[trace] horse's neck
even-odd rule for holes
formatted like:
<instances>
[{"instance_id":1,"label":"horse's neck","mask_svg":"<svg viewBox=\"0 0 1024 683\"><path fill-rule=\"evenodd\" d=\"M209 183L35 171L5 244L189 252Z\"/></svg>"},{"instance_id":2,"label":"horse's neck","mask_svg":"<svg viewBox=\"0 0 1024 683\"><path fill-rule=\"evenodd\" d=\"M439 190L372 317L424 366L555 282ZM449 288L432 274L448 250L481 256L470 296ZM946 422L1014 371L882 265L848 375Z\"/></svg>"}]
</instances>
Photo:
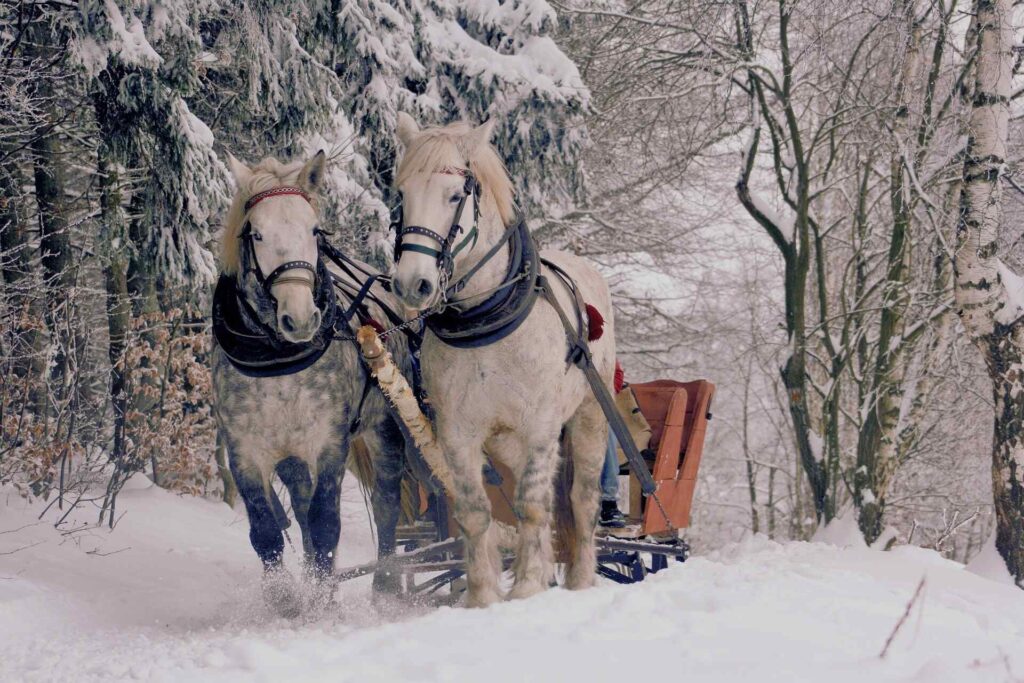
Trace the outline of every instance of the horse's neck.
<instances>
[{"instance_id":1,"label":"horse's neck","mask_svg":"<svg viewBox=\"0 0 1024 683\"><path fill-rule=\"evenodd\" d=\"M460 308L468 308L481 303L487 298L486 294L502 284L508 269L510 256L507 247L503 247L473 275L457 298L467 300L467 305ZM477 243L464 263L456 270L453 279L457 280L477 264L496 243L501 240L506 228L496 211L481 211L478 225L479 235Z\"/></svg>"}]
</instances>

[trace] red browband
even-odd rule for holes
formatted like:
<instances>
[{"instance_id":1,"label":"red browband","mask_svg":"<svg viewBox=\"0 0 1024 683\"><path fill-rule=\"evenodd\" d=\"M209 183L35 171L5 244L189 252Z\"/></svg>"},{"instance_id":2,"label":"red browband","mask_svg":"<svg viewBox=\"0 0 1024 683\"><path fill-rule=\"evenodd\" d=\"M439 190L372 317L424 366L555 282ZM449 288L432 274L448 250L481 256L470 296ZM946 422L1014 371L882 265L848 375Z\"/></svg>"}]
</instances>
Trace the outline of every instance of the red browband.
<instances>
[{"instance_id":1,"label":"red browband","mask_svg":"<svg viewBox=\"0 0 1024 683\"><path fill-rule=\"evenodd\" d=\"M266 199L278 196L291 195L299 196L311 203L310 195L300 188L292 186L280 186L256 194L249 198L244 206L245 212L248 212L258 203Z\"/></svg>"},{"instance_id":2,"label":"red browband","mask_svg":"<svg viewBox=\"0 0 1024 683\"><path fill-rule=\"evenodd\" d=\"M437 171L437 173L451 175L456 175L460 176L465 177L470 173L469 169L466 169L454 167L443 167Z\"/></svg>"}]
</instances>

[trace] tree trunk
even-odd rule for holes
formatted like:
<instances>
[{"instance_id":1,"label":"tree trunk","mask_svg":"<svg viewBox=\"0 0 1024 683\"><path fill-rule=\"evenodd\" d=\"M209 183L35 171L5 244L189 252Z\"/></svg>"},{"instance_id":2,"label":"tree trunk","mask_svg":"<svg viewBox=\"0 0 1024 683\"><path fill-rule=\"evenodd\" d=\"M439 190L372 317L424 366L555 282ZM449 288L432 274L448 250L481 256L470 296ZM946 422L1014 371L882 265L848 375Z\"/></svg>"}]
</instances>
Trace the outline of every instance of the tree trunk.
<instances>
[{"instance_id":1,"label":"tree trunk","mask_svg":"<svg viewBox=\"0 0 1024 683\"><path fill-rule=\"evenodd\" d=\"M127 262L124 239L125 231L118 172L107 145L101 145L98 155L97 164L101 196L102 246L104 253L104 277L106 289L106 307L109 339L108 354L111 369L109 386L114 423L113 443L110 457L116 466L124 461L126 454L126 422L128 410L128 399L126 389L126 370L123 357L131 327L131 306L127 283Z\"/></svg>"},{"instance_id":2,"label":"tree trunk","mask_svg":"<svg viewBox=\"0 0 1024 683\"><path fill-rule=\"evenodd\" d=\"M759 533L760 529L756 483L756 470L751 455L749 437L749 410L751 369L752 361L748 360L747 372L744 378L744 383L742 425L742 431L741 435L743 452L746 465L746 470L751 516L751 527L754 534Z\"/></svg>"},{"instance_id":3,"label":"tree trunk","mask_svg":"<svg viewBox=\"0 0 1024 683\"><path fill-rule=\"evenodd\" d=\"M62 400L69 396L73 368L76 360L74 325L76 324L72 291L76 277L75 260L72 255L62 160L56 132L48 122L35 131L31 146L32 151L36 202L39 214L41 260L43 268L47 310L45 318L55 350L51 378L58 388L57 399ZM50 93L43 93L43 98L50 99Z\"/></svg>"},{"instance_id":4,"label":"tree trunk","mask_svg":"<svg viewBox=\"0 0 1024 683\"><path fill-rule=\"evenodd\" d=\"M23 188L24 182L19 156L14 155L0 174L0 251L3 255L2 277L6 286L8 313L10 317L13 337L10 355L13 360L10 370L21 381L29 409L38 416L45 407L40 386L45 370L45 336L43 326L43 302L33 286L31 252L32 248L28 227L29 217L27 209L29 202Z\"/></svg>"},{"instance_id":5,"label":"tree trunk","mask_svg":"<svg viewBox=\"0 0 1024 683\"><path fill-rule=\"evenodd\" d=\"M965 157L959 221L957 226L958 246L955 283L958 312L969 337L981 350L993 384L995 411L993 442L993 489L996 518L996 546L1018 586L1024 588L1024 400L1024 303L1021 291L1008 291L1004 277L1018 279L999 262L997 240L1003 216L1001 175L1005 166L1009 111L1008 105L1013 64L1012 0L975 0L973 26L968 47L977 50L967 153Z\"/></svg>"}]
</instances>

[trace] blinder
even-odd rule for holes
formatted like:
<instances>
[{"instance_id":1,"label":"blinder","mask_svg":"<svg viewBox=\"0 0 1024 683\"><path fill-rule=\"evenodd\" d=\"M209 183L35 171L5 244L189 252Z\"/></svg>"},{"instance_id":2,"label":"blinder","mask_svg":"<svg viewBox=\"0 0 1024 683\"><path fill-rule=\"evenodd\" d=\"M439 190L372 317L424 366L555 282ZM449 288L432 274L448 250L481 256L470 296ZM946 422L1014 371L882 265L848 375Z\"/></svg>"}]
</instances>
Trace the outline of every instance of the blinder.
<instances>
[{"instance_id":1,"label":"blinder","mask_svg":"<svg viewBox=\"0 0 1024 683\"><path fill-rule=\"evenodd\" d=\"M479 186L475 178L468 169L447 167L437 172L444 174L464 176L465 180L463 195L455 210L448 235L444 236L428 228L421 226L403 226L403 213L400 205L393 226L396 236L395 241L394 260L397 264L403 252L410 251L427 255L436 258L438 267L445 281L451 277L454 269L454 258L465 248L475 246L478 237L479 197ZM467 198L473 196L474 215L473 224L463 240L456 245L455 242L462 230L461 220ZM406 243L403 238L411 234L426 236L438 244L439 249L419 244Z\"/></svg>"}]
</instances>

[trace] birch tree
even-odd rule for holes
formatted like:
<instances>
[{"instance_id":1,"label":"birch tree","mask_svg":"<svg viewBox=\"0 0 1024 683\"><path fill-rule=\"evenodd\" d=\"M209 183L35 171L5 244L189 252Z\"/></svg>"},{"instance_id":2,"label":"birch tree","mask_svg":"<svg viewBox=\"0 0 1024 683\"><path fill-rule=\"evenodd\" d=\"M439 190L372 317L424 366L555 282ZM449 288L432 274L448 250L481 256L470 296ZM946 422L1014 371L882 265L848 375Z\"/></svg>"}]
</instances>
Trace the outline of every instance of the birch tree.
<instances>
[{"instance_id":1,"label":"birch tree","mask_svg":"<svg viewBox=\"0 0 1024 683\"><path fill-rule=\"evenodd\" d=\"M997 244L1000 231L1006 229L1003 205L1003 178L1005 174L1011 86L1014 64L1014 31L1011 0L974 0L973 23L968 35L968 46L975 54L976 65L970 85L971 99L957 229L958 247L955 262L956 308L968 336L980 350L990 375L995 409L992 451L993 498L996 516L995 544L1016 584L1024 589L1024 281L1000 261Z\"/></svg>"}]
</instances>

